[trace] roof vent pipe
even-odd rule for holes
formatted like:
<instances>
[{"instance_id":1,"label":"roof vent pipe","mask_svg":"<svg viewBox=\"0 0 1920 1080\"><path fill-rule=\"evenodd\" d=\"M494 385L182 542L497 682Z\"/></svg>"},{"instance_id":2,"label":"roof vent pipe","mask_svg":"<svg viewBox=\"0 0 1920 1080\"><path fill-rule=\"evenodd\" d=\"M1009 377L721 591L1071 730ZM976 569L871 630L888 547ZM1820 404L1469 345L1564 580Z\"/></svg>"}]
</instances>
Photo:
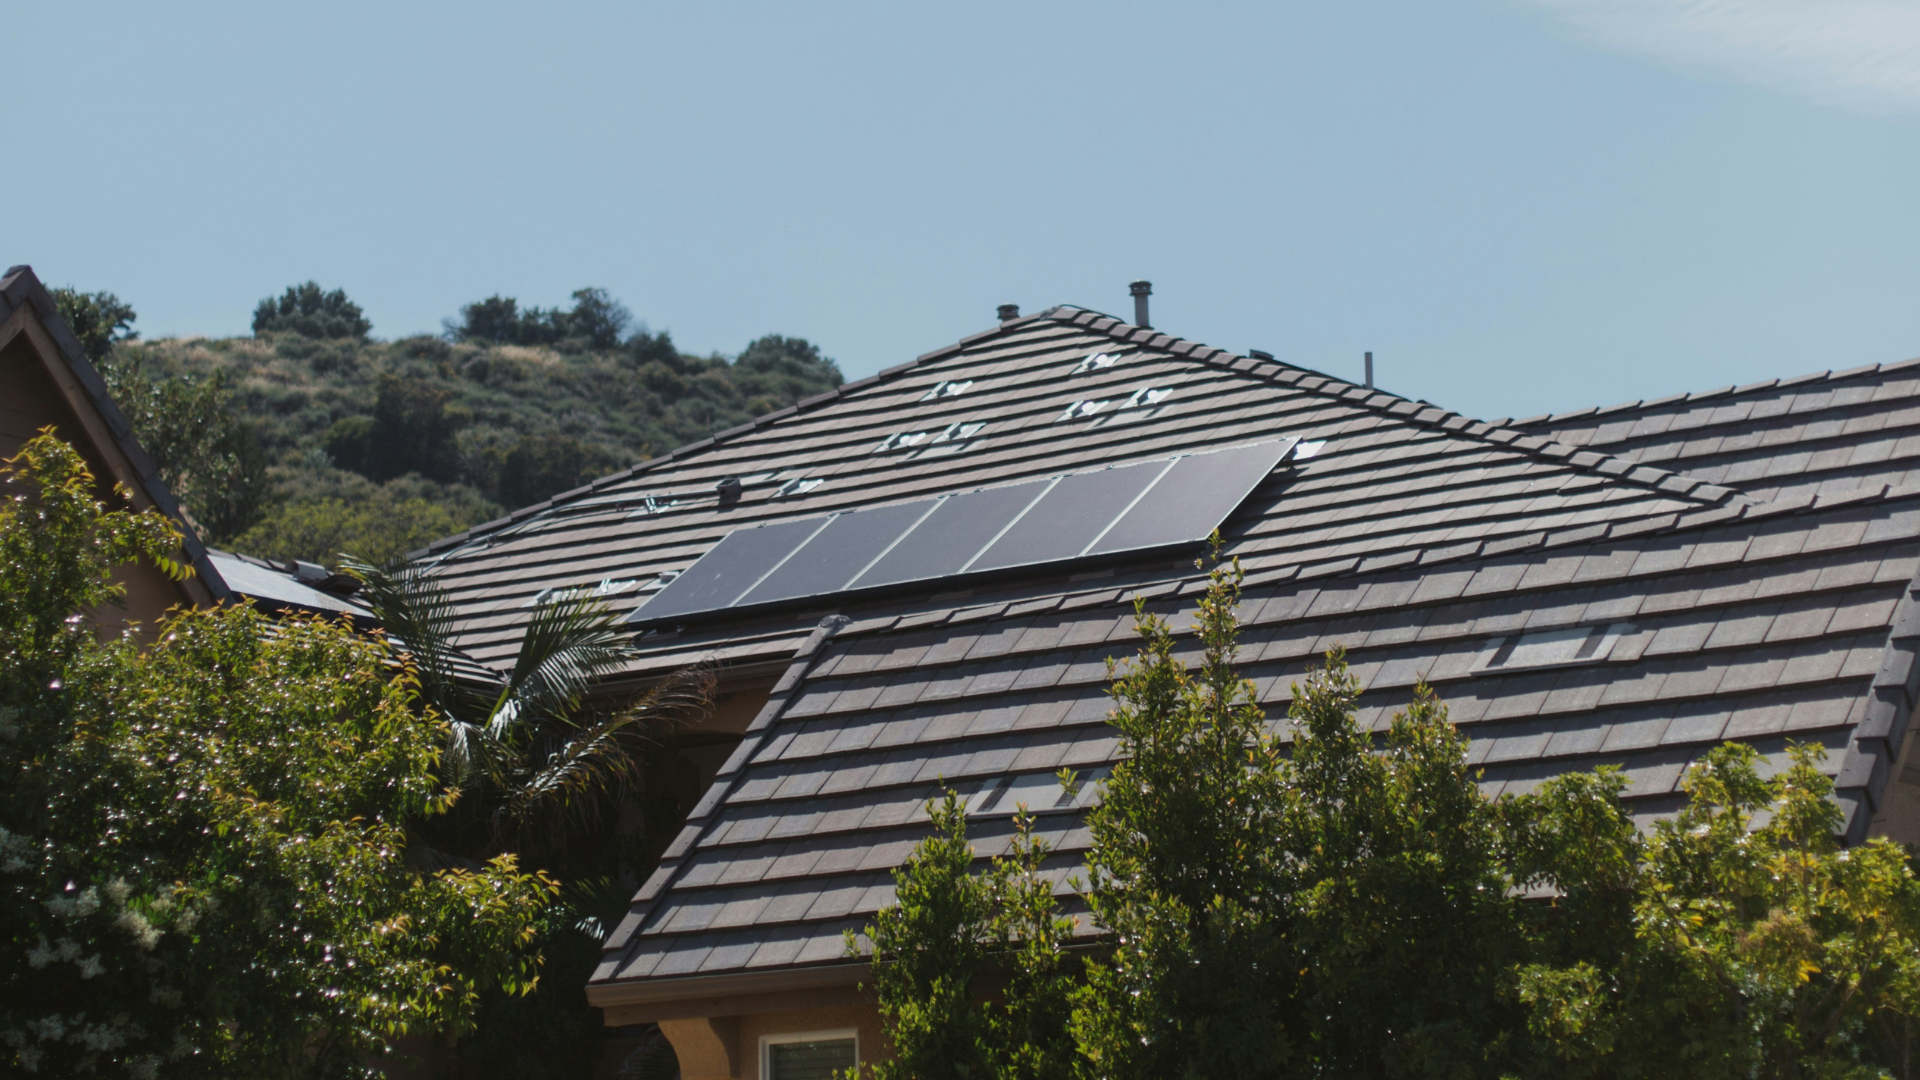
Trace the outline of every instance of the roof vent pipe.
<instances>
[{"instance_id":1,"label":"roof vent pipe","mask_svg":"<svg viewBox=\"0 0 1920 1080\"><path fill-rule=\"evenodd\" d=\"M1019 317L1019 308L1017 304L1000 304L997 309L998 318L1002 322L1011 321Z\"/></svg>"},{"instance_id":2,"label":"roof vent pipe","mask_svg":"<svg viewBox=\"0 0 1920 1080\"><path fill-rule=\"evenodd\" d=\"M1137 280L1130 283L1130 291L1134 301L1134 325L1143 328L1150 328L1148 305L1148 298L1151 293L1151 282L1144 280Z\"/></svg>"},{"instance_id":3,"label":"roof vent pipe","mask_svg":"<svg viewBox=\"0 0 1920 1080\"><path fill-rule=\"evenodd\" d=\"M1365 387L1371 390L1374 386L1374 377L1373 354L1369 351L1365 353Z\"/></svg>"}]
</instances>

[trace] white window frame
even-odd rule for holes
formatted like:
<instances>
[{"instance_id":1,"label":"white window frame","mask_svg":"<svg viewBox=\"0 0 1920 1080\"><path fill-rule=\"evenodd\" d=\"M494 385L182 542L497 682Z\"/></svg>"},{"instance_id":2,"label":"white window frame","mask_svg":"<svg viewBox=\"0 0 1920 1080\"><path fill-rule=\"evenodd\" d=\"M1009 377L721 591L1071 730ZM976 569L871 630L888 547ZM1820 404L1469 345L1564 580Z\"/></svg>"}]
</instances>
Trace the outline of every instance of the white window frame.
<instances>
[{"instance_id":1,"label":"white window frame","mask_svg":"<svg viewBox=\"0 0 1920 1080\"><path fill-rule=\"evenodd\" d=\"M858 1030L850 1028L762 1035L759 1040L759 1075L762 1080L768 1080L771 1074L771 1047L775 1045L806 1042L853 1040L856 1066L862 1062Z\"/></svg>"}]
</instances>

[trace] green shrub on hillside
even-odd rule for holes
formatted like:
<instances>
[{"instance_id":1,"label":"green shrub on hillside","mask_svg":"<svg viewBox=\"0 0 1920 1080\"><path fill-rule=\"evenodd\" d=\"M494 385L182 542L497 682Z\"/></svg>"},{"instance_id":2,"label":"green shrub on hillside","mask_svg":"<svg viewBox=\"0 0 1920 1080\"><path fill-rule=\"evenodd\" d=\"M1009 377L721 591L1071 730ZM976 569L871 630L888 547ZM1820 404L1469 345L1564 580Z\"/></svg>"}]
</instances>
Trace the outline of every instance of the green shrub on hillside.
<instances>
[{"instance_id":1,"label":"green shrub on hillside","mask_svg":"<svg viewBox=\"0 0 1920 1080\"><path fill-rule=\"evenodd\" d=\"M376 484L359 475L336 470L298 470L282 476L284 500L269 509L255 526L229 541L233 550L268 558L309 560L336 567L340 554L349 552L375 563L386 564L433 541L499 516L501 508L463 485L440 485L414 475Z\"/></svg>"},{"instance_id":2,"label":"green shrub on hillside","mask_svg":"<svg viewBox=\"0 0 1920 1080\"><path fill-rule=\"evenodd\" d=\"M253 338L137 340L130 331L133 311L107 294L72 294L76 318L89 319L112 354L108 367L139 372L164 396L193 397L207 433L245 429L253 443L208 434L201 446L247 463L246 484L180 482L176 494L213 541L251 553L331 562L340 550L395 554L570 488L840 385L838 365L805 339L768 335L751 342L738 358L682 354L666 331L628 330L632 316L602 289L577 290L571 310L522 308L512 298L496 297L466 306L445 337L422 335L386 342L364 338L365 318L344 294L307 283L261 305ZM159 418L134 416L135 431L150 450L171 444ZM238 506L222 509L219 500L242 496ZM176 474L215 475L205 466Z\"/></svg>"},{"instance_id":3,"label":"green shrub on hillside","mask_svg":"<svg viewBox=\"0 0 1920 1080\"><path fill-rule=\"evenodd\" d=\"M252 323L254 334L290 332L313 338L365 338L371 327L360 307L349 300L343 290L323 291L316 282L309 281L300 285L289 287L281 297L263 299L256 308Z\"/></svg>"},{"instance_id":4,"label":"green shrub on hillside","mask_svg":"<svg viewBox=\"0 0 1920 1080\"><path fill-rule=\"evenodd\" d=\"M139 333L130 329L137 316L133 308L110 292L84 293L69 287L60 287L52 290L56 309L80 343L84 355L95 364L101 363L116 342L137 339Z\"/></svg>"}]
</instances>

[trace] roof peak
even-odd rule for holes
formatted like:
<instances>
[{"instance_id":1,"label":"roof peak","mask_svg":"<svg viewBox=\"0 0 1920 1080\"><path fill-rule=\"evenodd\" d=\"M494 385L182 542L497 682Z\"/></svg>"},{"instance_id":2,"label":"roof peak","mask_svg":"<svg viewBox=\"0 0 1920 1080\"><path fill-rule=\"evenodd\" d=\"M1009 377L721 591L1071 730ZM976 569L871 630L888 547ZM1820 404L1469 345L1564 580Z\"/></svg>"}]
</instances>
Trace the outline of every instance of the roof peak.
<instances>
[{"instance_id":1,"label":"roof peak","mask_svg":"<svg viewBox=\"0 0 1920 1080\"><path fill-rule=\"evenodd\" d=\"M480 538L542 514L608 486L639 476L749 433L894 380L926 366L962 354L975 347L1044 322L1074 326L1118 341L1249 374L1282 375L1295 389L1392 415L1396 420L1495 445L1708 505L1745 501L1740 492L1681 474L1561 443L1514 428L1479 421L1459 413L1274 358L1248 356L1137 325L1092 309L1063 304L999 323L905 362L680 447L411 552L410 559L447 554Z\"/></svg>"}]
</instances>

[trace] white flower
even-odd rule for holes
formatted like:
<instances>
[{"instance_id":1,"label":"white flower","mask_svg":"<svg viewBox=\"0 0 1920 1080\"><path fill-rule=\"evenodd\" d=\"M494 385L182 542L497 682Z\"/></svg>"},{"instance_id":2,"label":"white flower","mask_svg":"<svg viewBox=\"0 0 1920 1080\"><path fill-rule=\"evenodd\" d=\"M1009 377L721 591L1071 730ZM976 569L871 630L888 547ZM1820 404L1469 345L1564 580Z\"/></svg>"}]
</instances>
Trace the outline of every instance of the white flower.
<instances>
[{"instance_id":1,"label":"white flower","mask_svg":"<svg viewBox=\"0 0 1920 1080\"><path fill-rule=\"evenodd\" d=\"M136 945L144 951L150 951L155 948L164 932L152 925L140 912L130 908L122 910L114 920L115 926L126 931L134 940Z\"/></svg>"},{"instance_id":2,"label":"white flower","mask_svg":"<svg viewBox=\"0 0 1920 1080\"><path fill-rule=\"evenodd\" d=\"M76 965L79 969L80 977L84 980L90 979L104 973L105 969L98 954L76 961Z\"/></svg>"},{"instance_id":3,"label":"white flower","mask_svg":"<svg viewBox=\"0 0 1920 1080\"><path fill-rule=\"evenodd\" d=\"M90 916L100 908L100 898L97 888L89 887L73 897L57 896L46 901L45 905L51 913L60 918L74 918Z\"/></svg>"}]
</instances>

